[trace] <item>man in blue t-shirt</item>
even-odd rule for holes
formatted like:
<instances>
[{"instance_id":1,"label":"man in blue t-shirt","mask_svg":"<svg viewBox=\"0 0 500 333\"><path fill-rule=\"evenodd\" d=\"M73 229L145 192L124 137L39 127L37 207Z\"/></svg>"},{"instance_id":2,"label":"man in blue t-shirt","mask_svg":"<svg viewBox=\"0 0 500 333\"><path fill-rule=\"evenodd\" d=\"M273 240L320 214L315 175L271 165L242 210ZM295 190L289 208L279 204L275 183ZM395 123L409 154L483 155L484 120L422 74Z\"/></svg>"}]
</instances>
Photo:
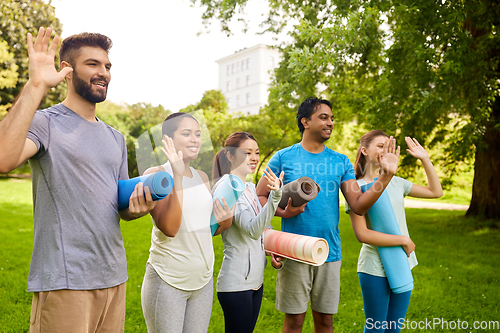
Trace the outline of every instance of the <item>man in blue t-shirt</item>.
<instances>
[{"instance_id":1,"label":"man in blue t-shirt","mask_svg":"<svg viewBox=\"0 0 500 333\"><path fill-rule=\"evenodd\" d=\"M340 290L340 279L341 253L339 231L339 188L353 211L360 215L366 213L388 184L397 169L399 149L396 153L394 138L388 139L379 157L382 173L370 190L363 194L356 182L352 165L346 156L327 148L323 143L330 138L333 127L333 117L330 101L316 98L307 98L299 107L297 115L297 123L302 136L301 142L278 151L267 164L276 175L284 171L284 184L288 183L304 176L308 176L318 183L321 189L315 199L299 207L292 207L290 198L285 209L278 208L275 215L282 217L282 231L327 239L329 247L329 254L325 264L321 266L314 266L290 260L278 272L276 291L276 306L278 310L285 313L283 332L301 332L309 301L311 301L315 332L333 332L333 314L337 313ZM263 206L267 201L269 190L262 178L255 189Z\"/></svg>"}]
</instances>

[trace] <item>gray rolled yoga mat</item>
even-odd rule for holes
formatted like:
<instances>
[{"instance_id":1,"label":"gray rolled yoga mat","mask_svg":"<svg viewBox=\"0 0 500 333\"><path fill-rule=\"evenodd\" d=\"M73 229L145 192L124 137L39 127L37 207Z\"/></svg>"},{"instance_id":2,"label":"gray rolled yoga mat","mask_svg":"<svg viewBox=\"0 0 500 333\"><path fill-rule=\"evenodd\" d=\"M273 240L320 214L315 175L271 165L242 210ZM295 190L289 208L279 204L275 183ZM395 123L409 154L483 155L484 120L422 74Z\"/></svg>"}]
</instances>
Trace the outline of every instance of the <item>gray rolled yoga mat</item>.
<instances>
[{"instance_id":1,"label":"gray rolled yoga mat","mask_svg":"<svg viewBox=\"0 0 500 333\"><path fill-rule=\"evenodd\" d=\"M284 210L287 205L288 201L291 196L292 199L292 206L297 207L302 205L316 198L317 195L320 191L320 187L314 180L309 177L301 177L283 186L282 193L282 197L280 202L278 206Z\"/></svg>"}]
</instances>

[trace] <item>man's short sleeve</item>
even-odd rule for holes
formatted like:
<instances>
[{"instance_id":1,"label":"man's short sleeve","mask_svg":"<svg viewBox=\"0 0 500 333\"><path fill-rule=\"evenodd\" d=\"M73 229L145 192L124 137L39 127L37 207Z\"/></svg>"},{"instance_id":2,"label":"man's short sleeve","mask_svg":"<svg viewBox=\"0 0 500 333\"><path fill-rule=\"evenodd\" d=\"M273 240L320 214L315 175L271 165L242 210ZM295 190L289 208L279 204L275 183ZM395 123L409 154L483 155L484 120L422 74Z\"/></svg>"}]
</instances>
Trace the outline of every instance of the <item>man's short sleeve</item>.
<instances>
[{"instance_id":1,"label":"man's short sleeve","mask_svg":"<svg viewBox=\"0 0 500 333\"><path fill-rule=\"evenodd\" d=\"M124 138L121 134L122 146L122 162L120 166L119 173L119 180L124 180L129 179L128 168L128 163L127 150L126 143Z\"/></svg>"},{"instance_id":2,"label":"man's short sleeve","mask_svg":"<svg viewBox=\"0 0 500 333\"><path fill-rule=\"evenodd\" d=\"M343 175L342 174L341 183L342 183L350 179L355 180L355 173L353 167L351 163L347 157L345 157L344 164L344 169L345 171Z\"/></svg>"},{"instance_id":3,"label":"man's short sleeve","mask_svg":"<svg viewBox=\"0 0 500 333\"><path fill-rule=\"evenodd\" d=\"M36 111L31 123L30 128L27 135L27 138L33 141L37 147L38 151L47 149L49 144L50 135L49 134L49 121L47 116L41 111Z\"/></svg>"},{"instance_id":4,"label":"man's short sleeve","mask_svg":"<svg viewBox=\"0 0 500 333\"><path fill-rule=\"evenodd\" d=\"M280 154L279 152L278 152L274 154L270 160L267 165L273 172L275 175L279 176L279 175L282 170L282 168Z\"/></svg>"},{"instance_id":5,"label":"man's short sleeve","mask_svg":"<svg viewBox=\"0 0 500 333\"><path fill-rule=\"evenodd\" d=\"M349 214L349 212L351 209L347 201L348 200L344 200L345 204L344 209L346 214ZM362 184L367 182L365 182L361 179L362 180L357 180L357 183L361 188L361 184ZM360 181L361 183L360 185Z\"/></svg>"}]
</instances>

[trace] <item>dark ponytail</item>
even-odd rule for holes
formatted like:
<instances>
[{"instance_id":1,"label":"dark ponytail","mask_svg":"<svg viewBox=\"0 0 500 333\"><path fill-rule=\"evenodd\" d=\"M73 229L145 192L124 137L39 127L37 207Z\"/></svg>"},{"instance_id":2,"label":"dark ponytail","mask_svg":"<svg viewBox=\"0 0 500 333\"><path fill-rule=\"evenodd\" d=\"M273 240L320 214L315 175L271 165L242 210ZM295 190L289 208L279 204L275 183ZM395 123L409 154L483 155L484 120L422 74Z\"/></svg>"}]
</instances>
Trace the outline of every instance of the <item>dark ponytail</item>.
<instances>
[{"instance_id":1,"label":"dark ponytail","mask_svg":"<svg viewBox=\"0 0 500 333\"><path fill-rule=\"evenodd\" d=\"M224 175L231 173L231 163L228 158L228 154L235 156L236 150L243 142L249 139L257 141L252 135L246 132L235 132L230 135L224 142L224 149L220 150L216 155L214 159L213 165L212 176L213 181L215 182Z\"/></svg>"}]
</instances>

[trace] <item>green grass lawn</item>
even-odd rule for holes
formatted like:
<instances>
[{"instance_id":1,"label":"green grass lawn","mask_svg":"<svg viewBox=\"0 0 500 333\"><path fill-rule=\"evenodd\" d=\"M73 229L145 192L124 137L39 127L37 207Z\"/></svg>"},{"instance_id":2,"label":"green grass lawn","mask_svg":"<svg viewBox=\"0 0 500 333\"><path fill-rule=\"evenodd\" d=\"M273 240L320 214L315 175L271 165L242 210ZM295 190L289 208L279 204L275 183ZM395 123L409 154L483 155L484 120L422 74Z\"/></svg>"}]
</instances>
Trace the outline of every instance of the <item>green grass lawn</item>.
<instances>
[{"instance_id":1,"label":"green grass lawn","mask_svg":"<svg viewBox=\"0 0 500 333\"><path fill-rule=\"evenodd\" d=\"M406 209L410 233L416 245L416 252L419 263L413 271L415 285L407 317L411 324L419 325L425 329L409 329L404 332L495 332L500 330L486 329L475 330L471 327L475 321L481 322L500 321L499 308L500 295L498 269L500 262L499 240L500 230L490 223L474 222L464 218L464 212L417 209ZM27 293L27 279L32 248L33 226L31 198L31 182L26 180L8 180L2 179L0 186L0 332L28 332L31 300L31 294ZM343 258L341 274L341 295L338 314L334 316L334 332L362 332L364 320L362 299L356 271L357 257L361 246L354 237L348 216L342 213L340 222ZM151 221L148 216L135 221L121 223L128 261L129 280L127 286L127 301L126 332L146 332L140 301L140 291L150 244ZM264 299L255 332L280 332L284 315L274 308L276 272L268 265L265 272ZM209 332L223 332L223 314L215 296ZM469 322L469 330L441 329L442 323L431 329L423 327L426 321L439 320L448 321L449 328L459 320ZM214 271L216 276L220 267L223 247L220 237L214 237L216 260ZM303 332L313 332L312 318L309 311ZM273 222L274 228L279 228L279 222L277 218Z\"/></svg>"}]
</instances>

